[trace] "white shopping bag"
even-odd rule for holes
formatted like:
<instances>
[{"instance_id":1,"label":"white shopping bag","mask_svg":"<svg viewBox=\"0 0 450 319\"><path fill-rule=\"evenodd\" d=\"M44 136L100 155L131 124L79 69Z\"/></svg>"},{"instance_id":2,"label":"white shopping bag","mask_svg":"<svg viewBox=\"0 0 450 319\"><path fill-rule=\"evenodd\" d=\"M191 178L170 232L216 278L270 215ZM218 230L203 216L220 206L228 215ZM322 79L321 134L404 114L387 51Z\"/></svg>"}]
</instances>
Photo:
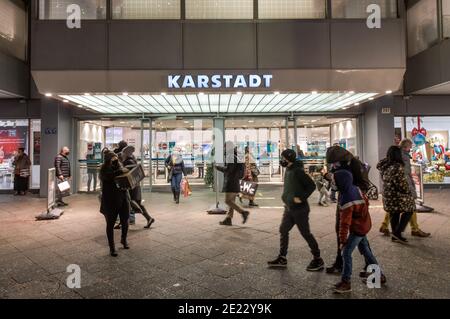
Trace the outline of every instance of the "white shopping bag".
<instances>
[{"instance_id":1,"label":"white shopping bag","mask_svg":"<svg viewBox=\"0 0 450 319\"><path fill-rule=\"evenodd\" d=\"M70 183L67 181L63 181L65 182L62 182L58 184L58 188L60 192L68 192L66 191L70 190Z\"/></svg>"}]
</instances>

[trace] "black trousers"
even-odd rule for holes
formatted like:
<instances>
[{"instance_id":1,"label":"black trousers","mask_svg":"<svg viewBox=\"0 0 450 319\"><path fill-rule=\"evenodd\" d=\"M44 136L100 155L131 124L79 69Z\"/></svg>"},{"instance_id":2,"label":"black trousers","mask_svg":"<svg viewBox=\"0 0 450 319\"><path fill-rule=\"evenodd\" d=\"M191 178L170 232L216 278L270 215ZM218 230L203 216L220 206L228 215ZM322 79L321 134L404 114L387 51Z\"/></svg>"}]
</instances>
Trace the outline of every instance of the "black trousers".
<instances>
[{"instance_id":1,"label":"black trousers","mask_svg":"<svg viewBox=\"0 0 450 319\"><path fill-rule=\"evenodd\" d=\"M14 178L14 190L18 192L26 192L28 189L28 185L29 177L22 177L19 175L15 175Z\"/></svg>"},{"instance_id":2,"label":"black trousers","mask_svg":"<svg viewBox=\"0 0 450 319\"><path fill-rule=\"evenodd\" d=\"M392 229L392 233L395 235L401 235L404 231L411 218L413 214L413 212L407 212L403 213L397 212L391 212L389 213L390 217L390 222Z\"/></svg>"},{"instance_id":3,"label":"black trousers","mask_svg":"<svg viewBox=\"0 0 450 319\"><path fill-rule=\"evenodd\" d=\"M307 242L310 248L312 255L316 258L320 258L320 250L317 242L310 230L309 219L309 214L310 210L308 205L292 208L285 208L282 220L279 231L280 231L280 256L287 256L289 241L289 233L292 228L296 225L300 232L302 236Z\"/></svg>"},{"instance_id":4,"label":"black trousers","mask_svg":"<svg viewBox=\"0 0 450 319\"><path fill-rule=\"evenodd\" d=\"M118 216L120 218L121 226L121 239L126 241L127 237L128 230L129 224L129 208L123 208L109 213L104 215L106 220L106 232L110 249L111 250L115 250L114 235L114 229L115 223Z\"/></svg>"}]
</instances>

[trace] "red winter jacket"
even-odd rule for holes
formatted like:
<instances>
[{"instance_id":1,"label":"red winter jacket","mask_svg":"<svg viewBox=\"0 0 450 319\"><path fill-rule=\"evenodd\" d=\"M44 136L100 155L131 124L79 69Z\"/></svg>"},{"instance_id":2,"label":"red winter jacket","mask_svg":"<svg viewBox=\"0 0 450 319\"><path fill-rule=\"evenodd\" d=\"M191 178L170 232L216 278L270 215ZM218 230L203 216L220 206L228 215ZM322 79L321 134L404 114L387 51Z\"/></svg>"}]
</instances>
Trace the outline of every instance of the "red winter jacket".
<instances>
[{"instance_id":1,"label":"red winter jacket","mask_svg":"<svg viewBox=\"0 0 450 319\"><path fill-rule=\"evenodd\" d=\"M346 244L349 233L353 233L359 236L365 236L370 230L372 225L370 216L369 211L369 202L366 196L363 193L363 199L351 202L350 202L339 208L340 216L339 236L341 244Z\"/></svg>"}]
</instances>

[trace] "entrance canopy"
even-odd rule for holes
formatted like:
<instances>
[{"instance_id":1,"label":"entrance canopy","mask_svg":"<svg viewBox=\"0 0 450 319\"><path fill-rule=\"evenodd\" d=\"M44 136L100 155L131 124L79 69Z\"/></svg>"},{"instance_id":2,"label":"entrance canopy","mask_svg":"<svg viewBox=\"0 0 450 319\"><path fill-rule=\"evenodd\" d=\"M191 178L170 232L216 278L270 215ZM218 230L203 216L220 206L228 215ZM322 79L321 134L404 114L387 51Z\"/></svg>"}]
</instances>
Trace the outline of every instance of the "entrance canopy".
<instances>
[{"instance_id":1,"label":"entrance canopy","mask_svg":"<svg viewBox=\"0 0 450 319\"><path fill-rule=\"evenodd\" d=\"M350 91L348 92L334 92L320 93L316 92L304 93L281 93L277 92L264 94L260 93L251 94L247 93L221 94L200 93L194 94L134 94L130 93L116 94L96 94L68 95L57 95L60 99L91 111L104 114L129 114L150 113L154 114L183 113L187 114L218 113L275 113L298 112L330 112L345 109L363 102L380 94L377 93L357 93Z\"/></svg>"}]
</instances>

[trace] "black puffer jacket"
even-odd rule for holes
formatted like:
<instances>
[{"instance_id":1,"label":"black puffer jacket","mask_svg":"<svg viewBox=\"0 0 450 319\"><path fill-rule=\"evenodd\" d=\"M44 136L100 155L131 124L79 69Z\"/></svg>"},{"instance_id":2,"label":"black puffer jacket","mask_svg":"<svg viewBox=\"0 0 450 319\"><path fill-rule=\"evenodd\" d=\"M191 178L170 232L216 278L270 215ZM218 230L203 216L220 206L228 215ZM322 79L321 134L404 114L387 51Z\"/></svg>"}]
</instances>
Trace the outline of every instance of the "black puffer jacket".
<instances>
[{"instance_id":1,"label":"black puffer jacket","mask_svg":"<svg viewBox=\"0 0 450 319\"><path fill-rule=\"evenodd\" d=\"M284 184L282 198L283 202L289 207L292 208L298 206L304 206L309 208L307 200L314 191L315 189L315 184L311 177L304 172L303 166L301 162L298 161L286 169L284 180ZM294 203L294 197L298 197L303 202L300 204Z\"/></svg>"},{"instance_id":2,"label":"black puffer jacket","mask_svg":"<svg viewBox=\"0 0 450 319\"><path fill-rule=\"evenodd\" d=\"M54 164L56 172L56 176L58 177L62 175L65 178L71 177L71 167L69 159L64 155L60 154L58 154L55 159Z\"/></svg>"}]
</instances>

